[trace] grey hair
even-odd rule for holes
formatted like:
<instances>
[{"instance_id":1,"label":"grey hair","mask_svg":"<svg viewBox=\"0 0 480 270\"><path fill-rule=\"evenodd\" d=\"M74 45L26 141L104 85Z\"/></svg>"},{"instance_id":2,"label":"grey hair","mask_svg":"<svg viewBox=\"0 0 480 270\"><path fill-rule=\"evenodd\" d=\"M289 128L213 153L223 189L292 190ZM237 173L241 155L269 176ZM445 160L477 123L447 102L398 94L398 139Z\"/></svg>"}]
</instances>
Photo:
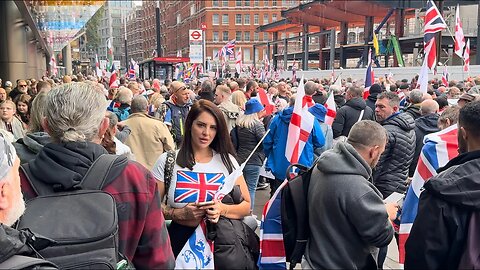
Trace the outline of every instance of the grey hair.
<instances>
[{"instance_id":1,"label":"grey hair","mask_svg":"<svg viewBox=\"0 0 480 270\"><path fill-rule=\"evenodd\" d=\"M410 92L409 97L410 103L414 104L418 104L420 103L424 100L423 97L423 92L420 91L415 89Z\"/></svg>"},{"instance_id":2,"label":"grey hair","mask_svg":"<svg viewBox=\"0 0 480 270\"><path fill-rule=\"evenodd\" d=\"M108 111L107 111L105 115L109 120L109 129L113 129L117 124L118 123L118 119L117 115L112 112Z\"/></svg>"},{"instance_id":3,"label":"grey hair","mask_svg":"<svg viewBox=\"0 0 480 270\"><path fill-rule=\"evenodd\" d=\"M98 135L100 125L105 116L105 111L108 104L101 90L96 86L81 82L83 83L67 83L56 87L49 92L46 99L46 104L45 115L49 130L49 133L53 141L60 142L91 141Z\"/></svg>"},{"instance_id":4,"label":"grey hair","mask_svg":"<svg viewBox=\"0 0 480 270\"><path fill-rule=\"evenodd\" d=\"M43 132L44 130L42 126L42 122L44 117L45 117L46 106L47 92L43 91L36 95L32 103L31 107L31 111L29 125L29 132L32 133L39 132Z\"/></svg>"},{"instance_id":5,"label":"grey hair","mask_svg":"<svg viewBox=\"0 0 480 270\"><path fill-rule=\"evenodd\" d=\"M201 85L201 91L204 92L210 92L214 91L214 86L213 82L209 80L205 80Z\"/></svg>"},{"instance_id":6,"label":"grey hair","mask_svg":"<svg viewBox=\"0 0 480 270\"><path fill-rule=\"evenodd\" d=\"M347 142L356 148L360 146L365 146L372 147L376 145L381 145L386 143L387 137L387 132L385 128L378 123L374 121L368 120L363 120L354 124L351 129L349 133Z\"/></svg>"},{"instance_id":7,"label":"grey hair","mask_svg":"<svg viewBox=\"0 0 480 270\"><path fill-rule=\"evenodd\" d=\"M116 96L117 101L121 103L122 104L131 104L133 98L133 94L131 90L130 89L123 86L121 87L120 87L117 93L117 98Z\"/></svg>"},{"instance_id":8,"label":"grey hair","mask_svg":"<svg viewBox=\"0 0 480 270\"><path fill-rule=\"evenodd\" d=\"M146 112L148 108L148 103L147 99L143 96L137 96L133 98L131 106L131 112L133 113Z\"/></svg>"}]
</instances>

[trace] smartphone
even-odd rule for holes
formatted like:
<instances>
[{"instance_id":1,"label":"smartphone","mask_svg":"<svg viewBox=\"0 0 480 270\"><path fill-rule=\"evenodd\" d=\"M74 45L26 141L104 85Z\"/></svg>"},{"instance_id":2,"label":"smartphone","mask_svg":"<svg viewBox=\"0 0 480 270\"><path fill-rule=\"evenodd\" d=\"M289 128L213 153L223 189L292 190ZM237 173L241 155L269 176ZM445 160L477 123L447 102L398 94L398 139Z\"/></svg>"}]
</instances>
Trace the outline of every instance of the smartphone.
<instances>
[{"instance_id":1,"label":"smartphone","mask_svg":"<svg viewBox=\"0 0 480 270\"><path fill-rule=\"evenodd\" d=\"M206 206L215 204L215 202L213 201L209 201L205 202L201 202L197 203L197 206L201 207L202 206Z\"/></svg>"}]
</instances>

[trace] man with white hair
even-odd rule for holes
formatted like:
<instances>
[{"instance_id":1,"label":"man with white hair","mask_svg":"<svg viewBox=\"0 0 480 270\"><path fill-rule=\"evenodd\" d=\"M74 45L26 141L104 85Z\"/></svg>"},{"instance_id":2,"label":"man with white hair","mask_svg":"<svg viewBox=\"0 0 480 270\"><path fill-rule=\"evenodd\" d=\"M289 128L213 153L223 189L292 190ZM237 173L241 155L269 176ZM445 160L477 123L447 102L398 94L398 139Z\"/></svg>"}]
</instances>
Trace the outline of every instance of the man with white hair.
<instances>
[{"instance_id":1,"label":"man with white hair","mask_svg":"<svg viewBox=\"0 0 480 270\"><path fill-rule=\"evenodd\" d=\"M106 102L105 97L99 88L90 84L80 82L58 86L49 92L46 99L45 117L42 124L45 129L51 137L52 143L45 145L35 158L28 162L28 180L24 171L20 172L22 190L26 199L31 199L38 196L32 185L41 185L50 187L54 191L69 191L77 189L89 169L95 161L107 152L100 144L105 133L109 126L109 120L105 115ZM115 161L110 172L104 180L102 190L112 196L115 200L118 216L118 250L138 269L174 268L174 259L160 204L160 199L156 182L149 170L140 164L120 156Z\"/></svg>"}]
</instances>

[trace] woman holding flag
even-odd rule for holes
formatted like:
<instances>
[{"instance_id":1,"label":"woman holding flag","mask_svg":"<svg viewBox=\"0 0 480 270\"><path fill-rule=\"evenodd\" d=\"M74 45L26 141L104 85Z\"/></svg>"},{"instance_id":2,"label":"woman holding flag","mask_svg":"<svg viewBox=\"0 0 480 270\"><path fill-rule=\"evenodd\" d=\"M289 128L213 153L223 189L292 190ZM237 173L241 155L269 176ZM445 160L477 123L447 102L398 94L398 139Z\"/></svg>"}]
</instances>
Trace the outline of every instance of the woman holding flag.
<instances>
[{"instance_id":1,"label":"woman holding flag","mask_svg":"<svg viewBox=\"0 0 480 270\"><path fill-rule=\"evenodd\" d=\"M171 219L172 221L168 229L174 254L177 258L177 268L184 254L185 247L189 244L191 236L200 226L205 231L204 221L207 221L207 230L209 235L215 229L215 225L221 218L241 220L250 213L250 198L247 186L241 172L237 175L239 166L234 157L235 153L222 112L211 101L201 100L192 106L185 123L185 130L190 131L186 133L180 148L175 154L174 165L171 173L166 172L167 162L167 152L161 155L152 169L152 173L158 181L160 196L166 195L166 202L167 206L164 212L166 219ZM222 247L217 245L218 239L216 239L214 253L216 269L221 258L217 258L217 250ZM225 192L226 196L222 200L222 196L218 197L219 190L224 190L230 180L230 191ZM201 268L208 268L213 265L208 264L207 256L202 254L200 261L205 262ZM172 175L169 182L164 175Z\"/></svg>"}]
</instances>

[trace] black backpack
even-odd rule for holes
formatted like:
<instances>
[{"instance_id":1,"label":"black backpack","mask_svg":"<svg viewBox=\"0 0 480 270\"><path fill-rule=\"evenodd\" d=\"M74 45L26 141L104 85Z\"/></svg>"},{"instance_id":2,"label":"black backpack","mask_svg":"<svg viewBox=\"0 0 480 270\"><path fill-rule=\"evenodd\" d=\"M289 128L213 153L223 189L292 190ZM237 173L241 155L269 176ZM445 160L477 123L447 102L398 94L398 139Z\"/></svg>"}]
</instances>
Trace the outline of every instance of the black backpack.
<instances>
[{"instance_id":1,"label":"black backpack","mask_svg":"<svg viewBox=\"0 0 480 270\"><path fill-rule=\"evenodd\" d=\"M30 257L19 255L15 255L0 263L0 269L7 270L29 269L42 270L53 270L58 269L56 265L48 261L42 259Z\"/></svg>"},{"instance_id":2,"label":"black backpack","mask_svg":"<svg viewBox=\"0 0 480 270\"><path fill-rule=\"evenodd\" d=\"M63 269L116 269L118 264L128 264L127 260L123 259L118 250L118 218L115 200L112 195L101 190L113 164L117 158L126 158L113 155L102 155L92 164L76 190L57 191L51 186L39 181L32 182L32 175L27 164L21 165L24 173L38 197L28 200L25 214L20 219L17 226L18 229L29 228L31 231L54 240L55 244L38 252L40 256L51 261Z\"/></svg>"},{"instance_id":3,"label":"black backpack","mask_svg":"<svg viewBox=\"0 0 480 270\"><path fill-rule=\"evenodd\" d=\"M287 172L287 176L288 184L283 187L281 195L281 212L282 230L286 257L286 261L290 263L290 269L294 269L297 263L301 263L306 247L308 239L310 235L307 198L308 189L312 172L317 162L318 158L310 168L300 164L293 164L288 167ZM298 169L297 175L290 179L290 173L294 167Z\"/></svg>"}]
</instances>

